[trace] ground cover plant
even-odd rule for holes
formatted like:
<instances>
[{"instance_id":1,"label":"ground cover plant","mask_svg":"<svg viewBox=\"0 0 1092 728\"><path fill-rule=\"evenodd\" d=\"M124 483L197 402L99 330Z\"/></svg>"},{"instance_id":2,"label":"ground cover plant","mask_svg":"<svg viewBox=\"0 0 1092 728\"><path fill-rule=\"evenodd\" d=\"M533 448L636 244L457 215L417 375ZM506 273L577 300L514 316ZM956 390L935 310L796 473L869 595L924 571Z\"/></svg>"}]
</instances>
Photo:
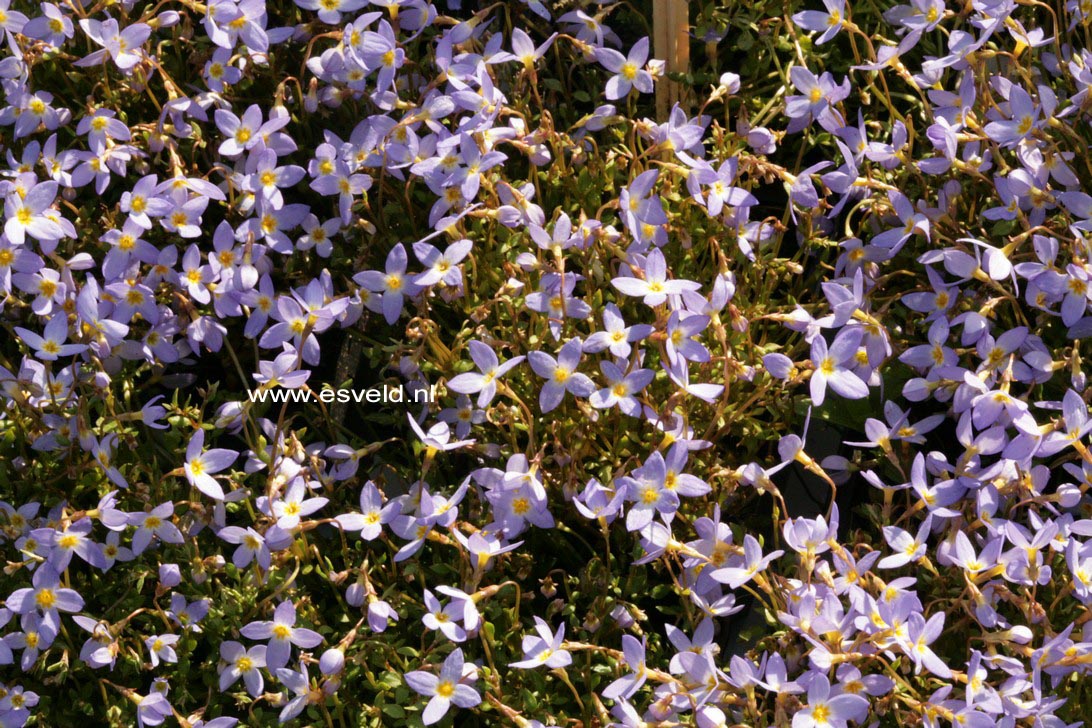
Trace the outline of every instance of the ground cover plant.
<instances>
[{"instance_id":1,"label":"ground cover plant","mask_svg":"<svg viewBox=\"0 0 1092 728\"><path fill-rule=\"evenodd\" d=\"M1088 715L1092 633L1092 462L1085 341L1092 332L1091 4L1030 0L690 3L690 70L671 73L652 48L651 2L513 0L486 5L418 0L216 0L0 2L4 227L0 240L0 726L698 726L1068 726ZM656 92L671 84L682 102L657 109Z\"/></svg>"}]
</instances>

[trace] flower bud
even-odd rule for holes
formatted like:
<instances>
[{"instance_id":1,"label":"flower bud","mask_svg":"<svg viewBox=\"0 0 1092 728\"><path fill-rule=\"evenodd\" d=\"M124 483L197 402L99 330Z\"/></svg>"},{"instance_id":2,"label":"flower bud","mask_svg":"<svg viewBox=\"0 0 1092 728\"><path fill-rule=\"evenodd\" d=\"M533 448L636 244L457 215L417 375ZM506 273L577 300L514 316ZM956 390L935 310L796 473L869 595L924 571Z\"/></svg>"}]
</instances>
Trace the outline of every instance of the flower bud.
<instances>
[{"instance_id":1,"label":"flower bud","mask_svg":"<svg viewBox=\"0 0 1092 728\"><path fill-rule=\"evenodd\" d=\"M347 588L345 597L348 604L354 607L359 607L363 605L365 593L363 585L359 582L355 582Z\"/></svg>"},{"instance_id":2,"label":"flower bud","mask_svg":"<svg viewBox=\"0 0 1092 728\"><path fill-rule=\"evenodd\" d=\"M181 583L181 574L179 566L173 563L159 564L159 580L162 588L167 589L173 588Z\"/></svg>"},{"instance_id":3,"label":"flower bud","mask_svg":"<svg viewBox=\"0 0 1092 728\"><path fill-rule=\"evenodd\" d=\"M739 92L741 84L741 80L738 74L730 72L725 72L720 77L719 81L720 87L724 89L727 94L733 95Z\"/></svg>"},{"instance_id":4,"label":"flower bud","mask_svg":"<svg viewBox=\"0 0 1092 728\"><path fill-rule=\"evenodd\" d=\"M320 659L320 670L322 674L327 676L339 674L344 670L345 662L345 657L343 651L337 648L330 648L323 653Z\"/></svg>"},{"instance_id":5,"label":"flower bud","mask_svg":"<svg viewBox=\"0 0 1092 728\"><path fill-rule=\"evenodd\" d=\"M181 17L179 13L175 11L166 11L159 14L153 21L158 28L167 28L178 24Z\"/></svg>"}]
</instances>

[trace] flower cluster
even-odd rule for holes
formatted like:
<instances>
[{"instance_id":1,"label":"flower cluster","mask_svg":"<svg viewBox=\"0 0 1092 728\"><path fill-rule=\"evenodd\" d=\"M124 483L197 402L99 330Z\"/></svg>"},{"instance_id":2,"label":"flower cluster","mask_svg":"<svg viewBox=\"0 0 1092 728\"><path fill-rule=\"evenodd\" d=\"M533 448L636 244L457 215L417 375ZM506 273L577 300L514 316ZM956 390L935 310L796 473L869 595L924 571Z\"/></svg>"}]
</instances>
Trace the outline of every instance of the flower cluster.
<instances>
[{"instance_id":1,"label":"flower cluster","mask_svg":"<svg viewBox=\"0 0 1092 728\"><path fill-rule=\"evenodd\" d=\"M556 8L531 0L468 9L422 0L234 0L10 5L2 0L1 138L0 341L0 725L375 725L732 725L840 728L849 724L1059 726L1080 715L1092 666L1092 421L1082 342L1092 335L1092 193L1082 183L1092 166L1088 3L1019 4L1005 0L793 4L691 7L695 36L711 52L685 75L652 56L648 20L633 3L581 0ZM387 383L421 395L383 408L265 400L254 392Z\"/></svg>"}]
</instances>

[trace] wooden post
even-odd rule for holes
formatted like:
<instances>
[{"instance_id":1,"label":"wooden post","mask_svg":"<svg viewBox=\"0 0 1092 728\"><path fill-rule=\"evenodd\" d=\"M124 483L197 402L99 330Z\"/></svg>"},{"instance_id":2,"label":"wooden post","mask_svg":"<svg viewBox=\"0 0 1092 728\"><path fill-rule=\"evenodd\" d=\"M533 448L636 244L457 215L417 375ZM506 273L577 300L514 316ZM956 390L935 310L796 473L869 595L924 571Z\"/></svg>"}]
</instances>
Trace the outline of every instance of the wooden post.
<instances>
[{"instance_id":1,"label":"wooden post","mask_svg":"<svg viewBox=\"0 0 1092 728\"><path fill-rule=\"evenodd\" d=\"M653 0L653 56L665 61L665 73L687 73L689 69L689 39L688 0ZM682 101L682 84L664 77L657 85L656 100L657 116L661 122L666 120L674 104Z\"/></svg>"}]
</instances>

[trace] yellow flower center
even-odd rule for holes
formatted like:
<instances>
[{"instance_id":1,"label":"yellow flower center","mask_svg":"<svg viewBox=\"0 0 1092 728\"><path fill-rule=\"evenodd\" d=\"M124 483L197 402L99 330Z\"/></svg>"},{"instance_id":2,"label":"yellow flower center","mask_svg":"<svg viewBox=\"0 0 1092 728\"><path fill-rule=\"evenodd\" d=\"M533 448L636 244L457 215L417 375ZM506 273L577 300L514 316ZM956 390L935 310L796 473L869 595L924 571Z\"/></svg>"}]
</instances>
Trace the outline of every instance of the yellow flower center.
<instances>
[{"instance_id":1,"label":"yellow flower center","mask_svg":"<svg viewBox=\"0 0 1092 728\"><path fill-rule=\"evenodd\" d=\"M44 609L52 609L56 601L56 596L53 590L48 588L42 588L37 594L35 600L39 608Z\"/></svg>"}]
</instances>

